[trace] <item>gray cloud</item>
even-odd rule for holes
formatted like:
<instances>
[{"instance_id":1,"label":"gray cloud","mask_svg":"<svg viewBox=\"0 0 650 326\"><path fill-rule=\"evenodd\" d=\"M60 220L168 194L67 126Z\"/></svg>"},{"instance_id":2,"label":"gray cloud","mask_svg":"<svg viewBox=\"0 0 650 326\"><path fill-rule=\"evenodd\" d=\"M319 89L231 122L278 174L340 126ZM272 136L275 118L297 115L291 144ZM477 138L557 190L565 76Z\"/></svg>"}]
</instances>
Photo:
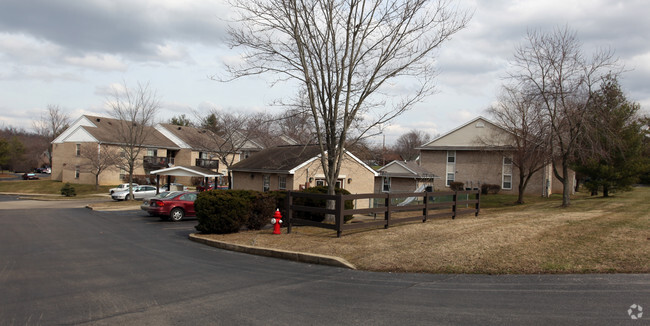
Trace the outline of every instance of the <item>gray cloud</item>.
<instances>
[{"instance_id":1,"label":"gray cloud","mask_svg":"<svg viewBox=\"0 0 650 326\"><path fill-rule=\"evenodd\" d=\"M201 2L197 5L186 4L182 7L173 7L163 1L144 2L140 1L86 1L40 0L31 1L19 0L3 0L0 4L0 29L14 33L23 33L54 43L80 55L87 52L96 52L149 57L156 54L157 46L172 41L195 42L209 44L220 44L225 34L225 24L219 18L219 13L224 9L210 1Z\"/></svg>"}]
</instances>

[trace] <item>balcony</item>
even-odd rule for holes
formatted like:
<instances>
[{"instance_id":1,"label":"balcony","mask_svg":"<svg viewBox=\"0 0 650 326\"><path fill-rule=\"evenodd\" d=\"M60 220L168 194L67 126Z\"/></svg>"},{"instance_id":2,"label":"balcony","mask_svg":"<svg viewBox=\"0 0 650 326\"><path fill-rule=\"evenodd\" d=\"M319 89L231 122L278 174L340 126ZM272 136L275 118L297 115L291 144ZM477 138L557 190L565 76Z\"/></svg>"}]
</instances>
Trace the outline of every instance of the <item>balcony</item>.
<instances>
[{"instance_id":1,"label":"balcony","mask_svg":"<svg viewBox=\"0 0 650 326\"><path fill-rule=\"evenodd\" d=\"M143 165L145 169L149 170L166 168L174 164L174 158L165 157L149 156L144 156L143 159Z\"/></svg>"},{"instance_id":2,"label":"balcony","mask_svg":"<svg viewBox=\"0 0 650 326\"><path fill-rule=\"evenodd\" d=\"M219 160L203 159L197 158L195 162L195 166L197 166L213 170L218 170L219 166Z\"/></svg>"}]
</instances>

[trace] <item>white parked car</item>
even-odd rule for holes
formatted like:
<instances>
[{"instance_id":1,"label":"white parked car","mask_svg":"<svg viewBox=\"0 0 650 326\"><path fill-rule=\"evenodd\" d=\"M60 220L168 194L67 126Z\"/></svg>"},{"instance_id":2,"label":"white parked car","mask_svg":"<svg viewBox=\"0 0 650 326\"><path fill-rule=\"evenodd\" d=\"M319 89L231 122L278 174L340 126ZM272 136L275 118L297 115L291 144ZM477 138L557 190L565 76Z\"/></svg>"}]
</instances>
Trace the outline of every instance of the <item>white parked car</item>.
<instances>
[{"instance_id":1,"label":"white parked car","mask_svg":"<svg viewBox=\"0 0 650 326\"><path fill-rule=\"evenodd\" d=\"M142 185L144 186L138 186L133 188L133 198L129 198L130 194L128 188L124 191L114 192L111 196L113 200L126 200L127 198L132 199L143 199L148 197L152 197L156 195L156 186Z\"/></svg>"},{"instance_id":2,"label":"white parked car","mask_svg":"<svg viewBox=\"0 0 650 326\"><path fill-rule=\"evenodd\" d=\"M129 184L127 183L123 183L125 184L121 184L115 188L111 188L109 191L111 195L115 192L128 191L129 189ZM136 183L132 183L132 187L134 188L138 187L138 184Z\"/></svg>"}]
</instances>

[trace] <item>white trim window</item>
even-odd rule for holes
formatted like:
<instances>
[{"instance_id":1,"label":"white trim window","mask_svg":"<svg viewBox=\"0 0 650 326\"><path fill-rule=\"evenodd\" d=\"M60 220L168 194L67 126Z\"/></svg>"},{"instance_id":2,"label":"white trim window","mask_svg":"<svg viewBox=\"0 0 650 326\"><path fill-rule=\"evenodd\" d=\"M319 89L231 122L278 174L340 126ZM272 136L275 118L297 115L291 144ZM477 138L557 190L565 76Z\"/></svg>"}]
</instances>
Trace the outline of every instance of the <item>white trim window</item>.
<instances>
[{"instance_id":1,"label":"white trim window","mask_svg":"<svg viewBox=\"0 0 650 326\"><path fill-rule=\"evenodd\" d=\"M391 182L391 178L384 175L382 185L383 185L382 190L384 192L390 192Z\"/></svg>"},{"instance_id":2,"label":"white trim window","mask_svg":"<svg viewBox=\"0 0 650 326\"><path fill-rule=\"evenodd\" d=\"M263 178L263 192L268 192L270 189L270 176L268 175L264 175Z\"/></svg>"},{"instance_id":3,"label":"white trim window","mask_svg":"<svg viewBox=\"0 0 650 326\"><path fill-rule=\"evenodd\" d=\"M287 188L287 176L285 175L279 175L278 178L278 186L279 190L286 190Z\"/></svg>"},{"instance_id":4,"label":"white trim window","mask_svg":"<svg viewBox=\"0 0 650 326\"><path fill-rule=\"evenodd\" d=\"M513 169L512 158L508 157L504 157L503 159L502 176L502 189L509 190L513 189L512 188L512 173Z\"/></svg>"},{"instance_id":5,"label":"white trim window","mask_svg":"<svg viewBox=\"0 0 650 326\"><path fill-rule=\"evenodd\" d=\"M77 179L81 178L80 177L80 166L75 166L74 178Z\"/></svg>"},{"instance_id":6,"label":"white trim window","mask_svg":"<svg viewBox=\"0 0 650 326\"><path fill-rule=\"evenodd\" d=\"M455 181L456 159L456 151L447 151L446 175L446 187L449 187L451 183Z\"/></svg>"},{"instance_id":7,"label":"white trim window","mask_svg":"<svg viewBox=\"0 0 650 326\"><path fill-rule=\"evenodd\" d=\"M344 189L344 179L338 179L335 184L335 188ZM326 186L327 184L326 180L324 179L316 179L316 186Z\"/></svg>"},{"instance_id":8,"label":"white trim window","mask_svg":"<svg viewBox=\"0 0 650 326\"><path fill-rule=\"evenodd\" d=\"M81 153L81 144L76 144L75 147L75 152L77 157L79 157Z\"/></svg>"}]
</instances>

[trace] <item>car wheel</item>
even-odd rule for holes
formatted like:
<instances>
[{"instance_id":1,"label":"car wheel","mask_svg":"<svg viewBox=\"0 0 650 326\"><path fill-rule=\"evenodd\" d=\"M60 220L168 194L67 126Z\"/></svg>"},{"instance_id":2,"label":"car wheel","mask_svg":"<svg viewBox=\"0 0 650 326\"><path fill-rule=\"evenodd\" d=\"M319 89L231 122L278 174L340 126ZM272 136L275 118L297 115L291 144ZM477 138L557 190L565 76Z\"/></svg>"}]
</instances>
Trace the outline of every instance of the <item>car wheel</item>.
<instances>
[{"instance_id":1,"label":"car wheel","mask_svg":"<svg viewBox=\"0 0 650 326\"><path fill-rule=\"evenodd\" d=\"M184 216L184 211L180 208L174 208L170 213L170 219L175 222L178 221L182 220Z\"/></svg>"}]
</instances>

